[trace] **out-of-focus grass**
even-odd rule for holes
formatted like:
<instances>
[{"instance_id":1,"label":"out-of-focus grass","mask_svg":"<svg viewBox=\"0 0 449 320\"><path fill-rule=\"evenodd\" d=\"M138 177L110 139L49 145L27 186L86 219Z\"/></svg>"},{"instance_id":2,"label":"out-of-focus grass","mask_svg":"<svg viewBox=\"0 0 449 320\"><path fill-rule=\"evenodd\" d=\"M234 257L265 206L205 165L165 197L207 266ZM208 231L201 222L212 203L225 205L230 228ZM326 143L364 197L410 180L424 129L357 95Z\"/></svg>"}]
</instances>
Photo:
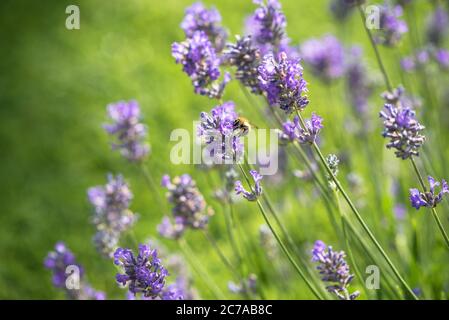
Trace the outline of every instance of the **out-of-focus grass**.
<instances>
[{"instance_id":1,"label":"out-of-focus grass","mask_svg":"<svg viewBox=\"0 0 449 320\"><path fill-rule=\"evenodd\" d=\"M127 178L135 195L132 208L141 215L135 233L141 241L149 237L156 237L156 226L164 212L155 205L155 196L148 192L139 172L109 149L108 138L100 126L106 121L105 107L110 101L138 99L149 128L152 155L148 163L151 172L158 181L163 173L178 174L190 171L217 212L211 223L212 232L226 252L231 254L224 231L223 214L218 204L213 201L205 173L190 166L175 166L169 163L170 131L175 128L191 129L200 112L213 107L213 102L193 94L189 80L174 63L170 53L170 43L184 39L179 26L184 9L192 1L182 0L146 1L77 1L81 11L81 30L70 31L65 28L65 8L73 1L1 1L0 8L0 37L2 44L0 63L0 179L0 201L3 211L0 217L0 298L64 298L51 284L50 273L42 267L43 258L58 240L65 241L85 267L89 281L97 288L108 292L111 298L124 298L124 291L117 288L114 279L115 270L111 262L99 257L92 245L93 227L89 224L90 210L86 200L86 190L89 186L104 183L108 172L122 172ZM434 233L433 221L424 213L407 210L407 219L398 226L393 217L392 208L395 202L389 194L394 178L399 177L402 190L401 202L406 202L408 186L415 186L416 182L407 165L394 158L391 152L385 150L376 116L383 102L375 95L372 113L374 129L369 139L351 134L345 126L352 117L339 85L327 88L310 76L306 68L306 77L310 84L311 108L325 117L325 128L322 134L324 152L345 155L340 174L344 182L348 172L355 172L364 179L363 190L353 190L364 216L413 286L426 286L422 282L429 279L428 294L437 295L447 277L442 273L448 261L447 254L439 245L439 235L426 240L432 251L427 253L420 244L420 257L408 256L410 243L404 243L404 234L410 235L414 224L419 230L427 224L430 231L426 235ZM307 251L315 239L338 243L320 199L311 196L311 188L292 176L290 169L281 193L277 191L281 186L268 187L295 239ZM327 1L281 1L288 20L288 33L296 44L310 37L331 33L341 36L347 44L358 43L363 45L372 70L378 69L358 18L355 14L346 27L336 27L327 11ZM266 296L270 298L307 298L312 296L291 270L282 275L268 271L271 263L260 252L252 257L266 267L260 277ZM190 234L188 238L205 267L224 291L230 276L200 235ZM231 35L241 33L244 17L254 10L251 1L205 1L216 4ZM256 207L242 203L236 208L248 237L258 238L258 227L262 221ZM263 121L249 105L237 84L232 83L224 98L235 100L239 111ZM428 146L438 146L443 158L448 155L447 141L439 141L447 132L446 126L439 136L433 134ZM400 81L394 53L383 51L395 84ZM432 162L439 177L448 171L440 160ZM201 281L195 281L203 298L211 297ZM365 152L367 144L372 150L374 158ZM277 277L286 277L288 281L278 284ZM406 40L400 51L407 52L408 45ZM292 161L289 168L303 168Z\"/></svg>"}]
</instances>

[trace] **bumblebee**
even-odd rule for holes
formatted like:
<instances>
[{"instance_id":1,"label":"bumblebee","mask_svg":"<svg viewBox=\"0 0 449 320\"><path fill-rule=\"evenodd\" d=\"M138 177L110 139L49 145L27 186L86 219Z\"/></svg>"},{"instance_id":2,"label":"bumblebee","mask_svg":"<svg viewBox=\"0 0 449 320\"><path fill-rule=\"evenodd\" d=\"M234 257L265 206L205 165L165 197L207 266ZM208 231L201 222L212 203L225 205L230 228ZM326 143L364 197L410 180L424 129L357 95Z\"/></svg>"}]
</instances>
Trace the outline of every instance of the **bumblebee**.
<instances>
[{"instance_id":1,"label":"bumblebee","mask_svg":"<svg viewBox=\"0 0 449 320\"><path fill-rule=\"evenodd\" d=\"M253 127L257 129L257 126L253 125L249 120L243 117L238 117L235 121L234 119L233 127L233 131L239 136L244 136L248 134L249 132Z\"/></svg>"}]
</instances>

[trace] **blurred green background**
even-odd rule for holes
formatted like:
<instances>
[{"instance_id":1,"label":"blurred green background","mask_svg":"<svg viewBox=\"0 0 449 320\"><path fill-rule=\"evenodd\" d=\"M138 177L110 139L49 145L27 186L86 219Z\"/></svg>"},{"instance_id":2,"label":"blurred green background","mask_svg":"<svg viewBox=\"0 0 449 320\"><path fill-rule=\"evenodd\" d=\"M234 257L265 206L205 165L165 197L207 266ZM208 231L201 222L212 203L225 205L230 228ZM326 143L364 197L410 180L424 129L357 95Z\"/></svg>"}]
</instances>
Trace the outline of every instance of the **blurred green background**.
<instances>
[{"instance_id":1,"label":"blurred green background","mask_svg":"<svg viewBox=\"0 0 449 320\"><path fill-rule=\"evenodd\" d=\"M140 241L156 235L156 226L165 212L155 204L155 196L148 191L139 171L110 149L109 140L101 125L106 122L105 106L118 100L137 99L143 111L144 121L148 125L152 154L147 164L153 176L158 180L167 172L172 175L191 172L217 213L211 223L211 230L225 252L229 252L220 206L214 201L205 174L191 166L174 166L169 162L170 132L175 128L191 129L200 112L213 108L213 101L194 95L190 82L170 55L170 44L185 38L179 26L186 6L192 4L191 0L36 1L2 0L0 4L0 38L2 45L0 61L0 202L2 206L0 220L0 299L47 299L64 298L63 294L51 286L50 271L43 269L43 259L58 239L66 242L86 270L88 280L98 289L107 291L110 298L124 298L124 291L117 288L114 279L115 269L111 262L98 256L91 242L94 230L89 221L91 210L86 199L86 188L105 183L107 172L122 172L130 183L135 196L131 208L141 215L134 231ZM415 226L428 225L430 235L434 227L430 216L409 210L407 220L399 233L393 217L392 208L396 202L407 203L407 189L417 184L407 164L402 165L384 146L376 113L382 108L381 85L374 95L372 115L374 129L368 139L351 133L344 125L353 117L344 99L341 82L328 89L306 72L305 77L310 83L310 110L317 110L326 120L322 135L324 151L346 156L342 163L341 178L353 171L364 179L363 189L353 190L367 219L414 287L430 279L427 290L435 295L442 290L445 266L448 260L437 236L426 239L434 250L424 253L419 261L411 253L411 244L404 241ZM283 186L272 186L272 195L299 244L306 250L318 238L331 242L335 239L325 211L317 199L309 196L312 188L294 177L289 170ZM296 45L308 38L330 33L338 35L348 44L357 43L363 45L372 71L377 68L358 16L354 15L344 27L335 25L329 14L326 0L283 0L282 5L288 21L288 33ZM218 8L231 35L242 33L244 18L256 8L249 0L205 1ZM277 283L276 275L268 273L260 277L268 298L311 298L304 286L293 274L291 281ZM189 234L188 238L204 265L224 291L229 278L211 249L199 235ZM428 131L427 150L439 150L441 157L431 162L434 175L441 178L448 170L442 160L448 155L448 142L442 139L448 132L447 123L443 120ZM237 209L249 235L257 243L258 227L263 222L255 207L242 202ZM259 123L264 122L248 103L237 84L232 82L224 98L235 100L239 112ZM407 39L397 52L382 51L395 85L402 81L397 65L398 52L407 52L409 44ZM81 30L67 30L65 8L71 4L79 5L81 14ZM397 177L403 196L399 199L393 199L389 190ZM429 5L423 1L418 4L418 25L422 24ZM202 297L210 298L201 281L195 281ZM373 159L364 151L368 144L375 155ZM290 169L303 169L300 164L290 163ZM431 130L441 125L440 133ZM268 270L270 261L262 260ZM425 261L439 261L431 265Z\"/></svg>"}]
</instances>

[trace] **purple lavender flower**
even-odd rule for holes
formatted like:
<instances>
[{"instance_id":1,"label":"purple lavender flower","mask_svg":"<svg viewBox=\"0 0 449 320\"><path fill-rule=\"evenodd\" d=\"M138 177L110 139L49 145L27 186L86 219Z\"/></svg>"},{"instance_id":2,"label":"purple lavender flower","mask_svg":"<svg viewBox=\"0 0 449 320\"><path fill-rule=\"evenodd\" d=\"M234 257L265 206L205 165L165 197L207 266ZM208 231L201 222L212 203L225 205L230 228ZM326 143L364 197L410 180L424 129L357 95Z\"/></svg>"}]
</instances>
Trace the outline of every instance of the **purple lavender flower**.
<instances>
[{"instance_id":1,"label":"purple lavender flower","mask_svg":"<svg viewBox=\"0 0 449 320\"><path fill-rule=\"evenodd\" d=\"M449 51L445 49L437 49L435 53L434 54L434 58L441 68L445 69L449 68Z\"/></svg>"},{"instance_id":2,"label":"purple lavender flower","mask_svg":"<svg viewBox=\"0 0 449 320\"><path fill-rule=\"evenodd\" d=\"M292 142L297 141L302 144L312 144L315 142L319 132L323 127L322 122L322 118L314 113L313 112L311 118L305 120L305 129L301 124L298 117L295 115L293 122L288 121L283 124L283 130L280 136L281 142Z\"/></svg>"},{"instance_id":3,"label":"purple lavender flower","mask_svg":"<svg viewBox=\"0 0 449 320\"><path fill-rule=\"evenodd\" d=\"M439 5L431 15L428 19L427 24L426 37L427 35L427 42L436 47L441 47L448 30L449 26L449 17L446 11L443 6Z\"/></svg>"},{"instance_id":4,"label":"purple lavender flower","mask_svg":"<svg viewBox=\"0 0 449 320\"><path fill-rule=\"evenodd\" d=\"M313 74L320 78L322 80L327 83L339 78L344 74L345 69L344 48L337 38L331 35L327 35L320 39L311 39L305 42L301 46L301 57L307 65L311 67Z\"/></svg>"},{"instance_id":5,"label":"purple lavender flower","mask_svg":"<svg viewBox=\"0 0 449 320\"><path fill-rule=\"evenodd\" d=\"M237 42L234 44L228 44L223 54L223 60L232 66L236 66L235 78L239 80L243 85L251 89L251 92L257 94L263 93L259 86L258 75L258 67L261 61L261 57L260 50L252 44L251 36L246 36L242 38L238 36L236 38Z\"/></svg>"},{"instance_id":6,"label":"purple lavender flower","mask_svg":"<svg viewBox=\"0 0 449 320\"><path fill-rule=\"evenodd\" d=\"M403 9L400 5L396 5L392 6L389 2L386 1L381 8L380 17L380 28L375 36L375 41L380 44L390 47L395 46L401 40L403 35L408 31L408 27L405 21L401 20L400 18L403 14Z\"/></svg>"},{"instance_id":7,"label":"purple lavender flower","mask_svg":"<svg viewBox=\"0 0 449 320\"><path fill-rule=\"evenodd\" d=\"M350 269L345 259L346 255L344 251L333 251L332 246L327 246L324 242L317 240L312 251L312 261L319 263L317 269L322 277L322 281L330 284L326 288L328 291L336 295L340 300L354 300L359 296L359 292L357 291L350 294L348 288L354 277L354 275L350 274Z\"/></svg>"},{"instance_id":8,"label":"purple lavender flower","mask_svg":"<svg viewBox=\"0 0 449 320\"><path fill-rule=\"evenodd\" d=\"M347 92L351 105L359 116L363 118L366 118L369 107L369 98L373 92L374 86L373 80L369 78L366 66L362 60L362 49L359 47L352 47L349 54L350 58L346 67L346 84Z\"/></svg>"},{"instance_id":9,"label":"purple lavender flower","mask_svg":"<svg viewBox=\"0 0 449 320\"><path fill-rule=\"evenodd\" d=\"M195 93L213 98L220 99L226 85L230 80L230 75L226 72L221 83L217 81L220 76L220 61L207 35L204 31L195 31L191 37L180 43L176 42L172 44L172 55L175 59L177 64L182 64L184 72L191 78Z\"/></svg>"},{"instance_id":10,"label":"purple lavender flower","mask_svg":"<svg viewBox=\"0 0 449 320\"><path fill-rule=\"evenodd\" d=\"M119 239L120 237L120 233L114 230L110 230L100 229L95 234L93 238L94 245L96 249L102 256L107 258L111 258L115 250L118 246Z\"/></svg>"},{"instance_id":11,"label":"purple lavender flower","mask_svg":"<svg viewBox=\"0 0 449 320\"><path fill-rule=\"evenodd\" d=\"M137 219L136 215L128 209L133 196L128 185L121 175L114 176L110 174L108 176L108 183L104 186L97 186L88 189L88 198L94 209L94 215L92 221L98 231L94 237L94 242L97 249L101 254L107 257L111 257L116 247L121 233L129 229L134 224Z\"/></svg>"},{"instance_id":12,"label":"purple lavender flower","mask_svg":"<svg viewBox=\"0 0 449 320\"><path fill-rule=\"evenodd\" d=\"M303 110L308 104L308 99L305 94L307 91L307 84L303 77L303 70L298 59L288 59L286 52L281 52L276 57L272 54L268 54L264 56L262 63L258 68L260 85L261 89L264 90L270 105L277 105L287 113L291 113L296 109Z\"/></svg>"},{"instance_id":13,"label":"purple lavender flower","mask_svg":"<svg viewBox=\"0 0 449 320\"><path fill-rule=\"evenodd\" d=\"M119 149L122 155L129 160L135 162L141 161L147 156L150 151L149 145L144 142L147 134L147 129L144 124L140 123L140 109L138 103L132 99L130 102L121 101L114 104L110 104L107 108L109 117L114 123L103 126L110 135L116 136L117 142L112 144L113 149Z\"/></svg>"},{"instance_id":14,"label":"purple lavender flower","mask_svg":"<svg viewBox=\"0 0 449 320\"><path fill-rule=\"evenodd\" d=\"M137 294L141 294L145 297L155 298L161 294L165 285L165 279L168 275L168 272L161 263L156 250L141 244L139 247L139 252L136 258L130 249L122 248L118 248L114 254L114 264L123 268L124 273L115 275L117 282L122 285L129 284L129 291L135 295Z\"/></svg>"},{"instance_id":15,"label":"purple lavender flower","mask_svg":"<svg viewBox=\"0 0 449 320\"><path fill-rule=\"evenodd\" d=\"M184 31L187 38L193 37L196 31L202 31L206 33L217 52L221 52L225 45L227 34L226 30L221 25L221 16L219 12L216 8L206 9L201 2L197 2L186 9L184 18L181 24L181 27Z\"/></svg>"},{"instance_id":16,"label":"purple lavender flower","mask_svg":"<svg viewBox=\"0 0 449 320\"><path fill-rule=\"evenodd\" d=\"M395 217L398 220L404 220L404 219L406 215L406 207L402 204L395 204L394 208L393 209Z\"/></svg>"},{"instance_id":17,"label":"purple lavender flower","mask_svg":"<svg viewBox=\"0 0 449 320\"><path fill-rule=\"evenodd\" d=\"M258 172L254 170L250 170L250 175L252 176L254 183L254 187L251 187L251 191L247 191L239 180L235 182L235 190L237 195L243 194L242 195L246 200L251 201L256 201L261 195L263 190L260 182L261 182L263 176L258 173Z\"/></svg>"},{"instance_id":18,"label":"purple lavender flower","mask_svg":"<svg viewBox=\"0 0 449 320\"><path fill-rule=\"evenodd\" d=\"M202 112L200 116L200 123L198 127L198 135L203 139L207 146L209 154L215 163L222 163L222 160L238 159L242 156L243 148L238 135L234 134L234 122L238 117L235 111L235 105L231 100L213 108L210 113Z\"/></svg>"},{"instance_id":19,"label":"purple lavender flower","mask_svg":"<svg viewBox=\"0 0 449 320\"><path fill-rule=\"evenodd\" d=\"M281 10L281 4L276 0L253 0L254 3L259 6L255 11L253 15L248 19L247 23L248 35L251 35L254 43L264 54L273 51L278 52L281 48L287 46L289 41L286 35L286 20L285 16Z\"/></svg>"},{"instance_id":20,"label":"purple lavender flower","mask_svg":"<svg viewBox=\"0 0 449 320\"><path fill-rule=\"evenodd\" d=\"M400 62L401 66L404 71L411 72L416 70L416 69L425 67L428 63L430 59L429 58L429 50L425 49L418 49L413 55L404 57Z\"/></svg>"},{"instance_id":21,"label":"purple lavender flower","mask_svg":"<svg viewBox=\"0 0 449 320\"><path fill-rule=\"evenodd\" d=\"M413 56L407 56L403 58L402 58L400 62L401 67L404 71L409 72L415 71L416 67L415 61Z\"/></svg>"},{"instance_id":22,"label":"purple lavender flower","mask_svg":"<svg viewBox=\"0 0 449 320\"><path fill-rule=\"evenodd\" d=\"M169 202L174 205L172 212L175 222L171 236L180 236L184 228L201 229L205 228L209 220L209 216L213 214L213 212L207 205L203 196L198 189L194 180L187 174L175 177L170 182L170 177L167 175L164 176L162 182L162 186L168 189L167 197ZM164 221L161 226L160 224L159 230L167 236L170 236L170 229Z\"/></svg>"},{"instance_id":23,"label":"purple lavender flower","mask_svg":"<svg viewBox=\"0 0 449 320\"><path fill-rule=\"evenodd\" d=\"M420 124L416 119L415 112L408 106L404 105L402 97L403 93L403 88L398 88L392 93L385 93L383 96L386 101L383 111L380 112L380 117L383 118L384 129L382 135L390 140L386 147L396 149L395 154L398 158L405 159L419 155L419 149L425 141L425 137L419 133L426 128Z\"/></svg>"},{"instance_id":24,"label":"purple lavender flower","mask_svg":"<svg viewBox=\"0 0 449 320\"><path fill-rule=\"evenodd\" d=\"M53 272L53 285L58 288L63 289L67 295L69 299L78 300L105 300L105 295L103 292L94 290L83 278L84 276L84 271L81 265L77 263L74 255L66 246L62 241L55 244L55 250L48 253L48 254L44 261L44 266ZM73 288L69 287L67 282L71 276L74 281L78 281L78 283L73 283ZM76 269L78 272L77 277L73 276Z\"/></svg>"},{"instance_id":25,"label":"purple lavender flower","mask_svg":"<svg viewBox=\"0 0 449 320\"><path fill-rule=\"evenodd\" d=\"M183 234L185 230L184 219L181 217L176 217L174 223L171 222L169 217L165 216L162 221L157 227L157 229L160 235L165 238L170 239L179 239Z\"/></svg>"},{"instance_id":26,"label":"purple lavender flower","mask_svg":"<svg viewBox=\"0 0 449 320\"><path fill-rule=\"evenodd\" d=\"M417 209L421 207L434 208L442 201L442 198L445 193L449 193L449 188L447 182L443 179L441 182L441 187L438 193L437 192L436 187L440 187L440 182L436 181L432 176L428 176L429 187L429 191L425 190L421 192L417 189L410 189L410 200L413 207Z\"/></svg>"},{"instance_id":27,"label":"purple lavender flower","mask_svg":"<svg viewBox=\"0 0 449 320\"><path fill-rule=\"evenodd\" d=\"M78 267L80 271L80 276L81 278L84 272L80 265L76 261L74 254L69 250L63 242L58 242L55 246L55 250L50 252L47 256L44 262L45 267L53 272L53 286L60 288L65 288L65 282L67 277L66 272L66 268L71 265Z\"/></svg>"}]
</instances>

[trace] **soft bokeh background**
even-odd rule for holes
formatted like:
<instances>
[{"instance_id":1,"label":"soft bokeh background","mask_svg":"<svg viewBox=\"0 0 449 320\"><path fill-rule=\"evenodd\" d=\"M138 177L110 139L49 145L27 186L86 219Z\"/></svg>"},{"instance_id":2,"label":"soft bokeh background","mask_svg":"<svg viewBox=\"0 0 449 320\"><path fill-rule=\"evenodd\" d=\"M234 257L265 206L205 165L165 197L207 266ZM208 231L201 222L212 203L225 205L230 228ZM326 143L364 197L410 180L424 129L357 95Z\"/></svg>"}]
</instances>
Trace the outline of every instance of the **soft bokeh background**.
<instances>
[{"instance_id":1,"label":"soft bokeh background","mask_svg":"<svg viewBox=\"0 0 449 320\"><path fill-rule=\"evenodd\" d=\"M148 191L139 171L110 150L109 141L101 126L106 120L105 105L118 100L138 99L148 127L153 154L146 165L158 181L164 173L177 174L190 171L217 213L211 223L211 230L225 252L231 254L224 229L221 208L214 200L205 173L190 166L174 166L169 161L170 142L169 135L173 128L191 128L201 111L208 111L214 103L206 98L195 96L189 80L174 62L170 52L170 43L184 39L183 31L178 27L190 0L38 1L4 0L0 2L0 38L2 45L0 61L0 201L0 298L55 299L65 296L52 287L49 272L43 268L43 259L58 240L64 240L85 267L88 279L96 288L107 291L110 298L124 298L124 293L114 282L115 269L111 262L99 257L92 245L93 228L89 223L91 211L86 199L86 189L90 186L105 183L107 172L122 172L130 183L135 196L131 209L141 214L135 232L139 240L157 236L155 227L165 212L155 204L155 196ZM305 70L310 86L311 110L317 110L325 119L325 128L322 134L323 150L339 154L343 158L340 175L346 186L348 173L355 173L363 179L362 188L351 190L365 217L412 286L419 287L435 298L447 289L447 255L429 215L407 209L405 221L399 222L392 216L395 203L407 203L407 189L417 184L408 164L395 159L390 151L385 150L377 117L383 101L378 97L382 86L374 94L372 116L374 129L368 138L350 132L347 125L354 117L344 99L341 83L327 89ZM317 238L333 243L335 236L322 204L312 194L311 188L292 175L292 170L303 166L291 161L284 183L267 187L296 241L306 253ZM285 0L281 3L288 20L288 33L295 43L327 33L337 34L346 44L360 43L363 47L374 76L377 66L358 17L354 15L344 27L336 25L330 17L325 0ZM273 266L261 252L254 255L261 283L267 298L311 298L304 285L290 270L284 271L283 281L279 281L280 274L270 270ZM448 154L448 108L440 104L441 116L425 124L429 129L426 150L435 151L434 156L426 156L426 167L436 176L449 178L445 158ZM255 9L250 0L204 1L218 8L231 35L241 33L244 18ZM201 235L189 234L188 239L204 266L224 291L230 277ZM241 203L237 210L248 236L257 244L258 228L263 221L254 205ZM249 106L237 83L232 83L224 98L234 100L240 112L257 123L264 123L257 112ZM407 37L398 51L381 50L395 85L401 81L397 63L398 55L408 52L409 41ZM80 5L82 29L70 31L65 28L65 9L70 4ZM419 30L430 4L418 0L417 21ZM431 87L436 97L440 97L447 77L440 74L439 86ZM398 181L402 196L398 199L391 198L393 179ZM203 298L211 298L202 281L195 281ZM410 81L419 94L421 78L417 77ZM415 229L424 227L428 229L424 241ZM447 227L447 203L440 211ZM288 268L288 263L283 260L274 262ZM176 246L166 243L174 252ZM419 247L419 258L414 252Z\"/></svg>"}]
</instances>

